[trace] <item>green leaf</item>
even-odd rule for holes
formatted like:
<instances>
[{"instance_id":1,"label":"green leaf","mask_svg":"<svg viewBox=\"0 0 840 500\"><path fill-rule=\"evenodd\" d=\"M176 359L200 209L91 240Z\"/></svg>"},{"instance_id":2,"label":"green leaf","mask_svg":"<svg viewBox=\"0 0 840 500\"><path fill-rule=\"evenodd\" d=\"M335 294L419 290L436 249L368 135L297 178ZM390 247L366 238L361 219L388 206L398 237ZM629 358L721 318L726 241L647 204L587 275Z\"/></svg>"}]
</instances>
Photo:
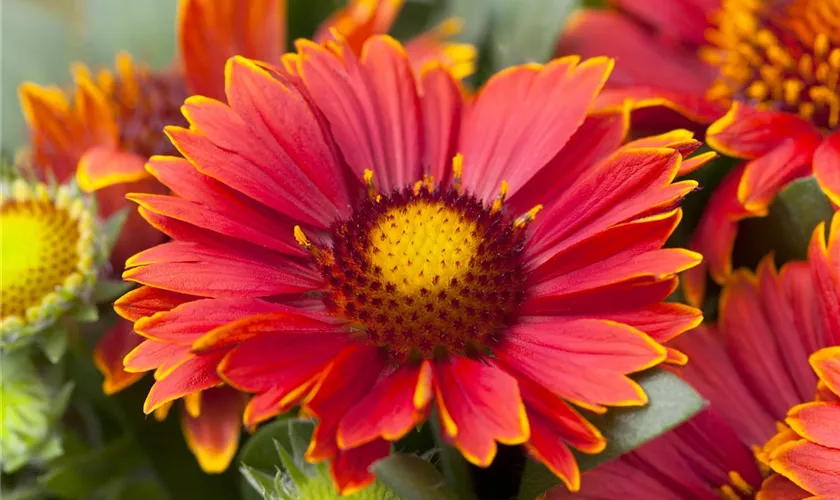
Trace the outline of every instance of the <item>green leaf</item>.
<instances>
[{"instance_id":1,"label":"green leaf","mask_svg":"<svg viewBox=\"0 0 840 500\"><path fill-rule=\"evenodd\" d=\"M269 493L275 489L275 476L266 473L258 469L253 468L243 464L240 468L241 473L251 487L265 499L269 498Z\"/></svg>"},{"instance_id":2,"label":"green leaf","mask_svg":"<svg viewBox=\"0 0 840 500\"><path fill-rule=\"evenodd\" d=\"M392 455L376 462L372 465L371 470L377 478L390 488L403 500L453 500L458 498L447 486L444 479L433 465L417 456L406 454L392 454Z\"/></svg>"},{"instance_id":3,"label":"green leaf","mask_svg":"<svg viewBox=\"0 0 840 500\"><path fill-rule=\"evenodd\" d=\"M456 449L446 442L443 437L443 432L440 426L440 421L435 414L429 420L431 424L433 437L435 441L435 447L437 451L437 455L440 460L440 467L451 489L457 494L457 498L464 500L471 500L476 498L474 491L470 467L468 463L459 450Z\"/></svg>"},{"instance_id":4,"label":"green leaf","mask_svg":"<svg viewBox=\"0 0 840 500\"><path fill-rule=\"evenodd\" d=\"M100 279L96 284L92 294L91 300L96 303L108 303L112 302L123 295L134 287L132 283L119 280Z\"/></svg>"},{"instance_id":5,"label":"green leaf","mask_svg":"<svg viewBox=\"0 0 840 500\"><path fill-rule=\"evenodd\" d=\"M603 433L607 440L607 447L602 453L595 455L576 454L578 463L583 472L607 461L617 458L679 425L704 408L706 403L690 386L673 373L660 369L652 369L633 378L643 387L649 399L649 403L642 407L632 407L611 409L604 415L589 417L590 421ZM518 498L522 500L532 499L558 484L559 480L543 465L530 460L526 466Z\"/></svg>"},{"instance_id":6,"label":"green leaf","mask_svg":"<svg viewBox=\"0 0 840 500\"><path fill-rule=\"evenodd\" d=\"M92 323L98 321L99 317L99 312L95 304L85 303L80 303L69 312L69 315L74 319L80 322L87 323Z\"/></svg>"},{"instance_id":7,"label":"green leaf","mask_svg":"<svg viewBox=\"0 0 840 500\"><path fill-rule=\"evenodd\" d=\"M111 215L103 224L101 229L104 239L103 243L104 249L103 254L106 256L110 256L119 238L120 234L129 214L129 208L124 208Z\"/></svg>"},{"instance_id":8,"label":"green leaf","mask_svg":"<svg viewBox=\"0 0 840 500\"><path fill-rule=\"evenodd\" d=\"M513 65L531 62L545 62L551 59L554 53L557 37L570 14L580 5L579 0L528 1L518 0L493 0L489 2L493 7L491 26L492 33L490 50L493 70L497 71Z\"/></svg>"},{"instance_id":9,"label":"green leaf","mask_svg":"<svg viewBox=\"0 0 840 500\"><path fill-rule=\"evenodd\" d=\"M105 447L93 450L89 453L64 460L60 459L39 479L39 483L55 495L61 498L69 499L86 498L93 494L113 480L122 477L136 467L142 460L141 451L131 436L127 435L109 443Z\"/></svg>"},{"instance_id":10,"label":"green leaf","mask_svg":"<svg viewBox=\"0 0 840 500\"><path fill-rule=\"evenodd\" d=\"M39 335L38 342L42 350L49 361L54 364L58 362L63 356L67 349L68 343L68 333L60 322Z\"/></svg>"},{"instance_id":11,"label":"green leaf","mask_svg":"<svg viewBox=\"0 0 840 500\"><path fill-rule=\"evenodd\" d=\"M0 490L0 497L4 500L41 500L46 497L46 493L41 487L35 486L24 486L9 490L4 489Z\"/></svg>"},{"instance_id":12,"label":"green leaf","mask_svg":"<svg viewBox=\"0 0 840 500\"><path fill-rule=\"evenodd\" d=\"M748 219L739 224L739 235L736 241L733 259L735 265L754 268L767 253L774 252L778 266L790 260L807 260L807 250L814 229L820 222L829 220L835 211L813 176L793 181L777 196L770 206L767 217Z\"/></svg>"},{"instance_id":13,"label":"green leaf","mask_svg":"<svg viewBox=\"0 0 840 500\"><path fill-rule=\"evenodd\" d=\"M138 481L127 481L121 487L117 495L110 497L114 500L167 500L167 496L159 484L153 481Z\"/></svg>"},{"instance_id":14,"label":"green leaf","mask_svg":"<svg viewBox=\"0 0 840 500\"><path fill-rule=\"evenodd\" d=\"M314 427L314 422L281 416L270 423L263 426L243 445L238 457L240 462L251 470L259 471L273 478L277 470L284 470L279 462L277 448L281 447L287 450L296 450L309 441ZM258 500L262 498L253 487L249 484L253 478L244 477L240 485L240 489L245 500Z\"/></svg>"}]
</instances>

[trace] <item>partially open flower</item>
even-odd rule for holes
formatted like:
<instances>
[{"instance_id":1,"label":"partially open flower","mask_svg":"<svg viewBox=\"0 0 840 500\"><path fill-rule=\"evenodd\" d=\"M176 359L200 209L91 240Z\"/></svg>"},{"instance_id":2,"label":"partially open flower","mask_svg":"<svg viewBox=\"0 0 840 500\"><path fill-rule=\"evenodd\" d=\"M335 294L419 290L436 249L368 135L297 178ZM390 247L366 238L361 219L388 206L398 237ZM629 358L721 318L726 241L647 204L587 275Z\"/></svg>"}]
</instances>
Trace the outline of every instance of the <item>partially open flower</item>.
<instances>
[{"instance_id":1,"label":"partially open flower","mask_svg":"<svg viewBox=\"0 0 840 500\"><path fill-rule=\"evenodd\" d=\"M707 141L716 150L745 161L727 176L711 199L690 247L704 254L705 262L686 275L685 283L688 299L699 305L705 293L706 271L721 285L732 273L731 255L740 219L765 216L772 200L781 189L796 178L814 175L833 204L840 205L840 16L840 0L613 0L614 10L585 10L573 21L559 43L560 50L593 56L608 55L620 60L611 89L604 92L595 107L612 108L630 100L636 109L645 108L639 116L641 125L672 124L673 120L659 112L667 107L708 128Z\"/></svg>"},{"instance_id":2,"label":"partially open flower","mask_svg":"<svg viewBox=\"0 0 840 500\"><path fill-rule=\"evenodd\" d=\"M0 186L0 288L3 292L0 307L0 344L5 349L29 340L36 334L55 323L61 315L85 303L90 297L102 260L102 242L97 233L97 218L93 200L79 192L75 187L67 185L56 187L41 183L30 183L22 179Z\"/></svg>"}]
</instances>

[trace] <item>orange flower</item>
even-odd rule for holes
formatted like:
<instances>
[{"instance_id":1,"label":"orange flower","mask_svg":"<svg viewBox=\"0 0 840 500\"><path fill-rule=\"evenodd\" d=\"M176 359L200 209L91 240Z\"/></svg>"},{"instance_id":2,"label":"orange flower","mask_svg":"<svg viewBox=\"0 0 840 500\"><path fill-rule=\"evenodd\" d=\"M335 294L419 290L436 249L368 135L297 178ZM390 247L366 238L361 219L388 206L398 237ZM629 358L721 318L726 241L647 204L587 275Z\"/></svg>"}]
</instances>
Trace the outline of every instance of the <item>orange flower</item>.
<instances>
[{"instance_id":1,"label":"orange flower","mask_svg":"<svg viewBox=\"0 0 840 500\"><path fill-rule=\"evenodd\" d=\"M627 375L683 355L660 344L700 322L697 309L661 302L676 286L676 273L697 264L698 254L661 247L680 219L679 202L697 183L672 181L698 143L681 131L622 145L627 130L626 112L587 117L587 109L607 78L613 62L603 58L581 61L575 57L512 68L496 75L470 100L450 71L434 63L415 73L405 48L387 36L373 36L358 53L339 38L319 45L303 39L281 67L270 71L243 57L227 63L227 104L202 97L189 98L184 108L190 128L170 127L166 131L184 158L154 157L148 168L174 195L132 194L145 218L173 239L130 258L124 278L144 285L115 304L145 339L125 360L129 370L156 370L156 381L145 403L148 412L193 392L226 383L254 395L245 411L245 424L254 425L298 405L319 422L307 455L310 461L329 461L339 491L349 493L371 482L368 465L389 453L390 445L427 419L435 407L444 438L476 466L491 464L499 444L522 445L575 490L580 476L569 446L591 454L604 448L604 438L572 405L603 413L610 406L642 406L647 397Z\"/></svg>"},{"instance_id":2,"label":"orange flower","mask_svg":"<svg viewBox=\"0 0 840 500\"><path fill-rule=\"evenodd\" d=\"M808 359L821 378L821 400L836 400L827 381L840 364L837 351L840 339L840 216L835 214L827 245L824 224L815 229L808 262L790 262L777 274L769 257L762 262L756 275L740 270L730 278L720 299L718 327L702 326L675 339L669 345L687 354L690 361L677 372L710 402L710 408L671 432L648 443L621 458L583 474L580 494L572 495L559 486L546 497L555 500L577 498L599 500L621 497L630 500L668 500L676 498L698 500L757 498L769 500L803 499L811 496L795 485L820 484L819 471L840 462L840 449L821 456L808 453L827 451L804 444L811 431L819 443L837 443L837 428L829 417L840 410L836 403L801 403L811 400L817 379L809 367ZM759 450L763 444L765 449L757 455L777 471L788 471L795 484L780 475L763 479L769 469L756 462L750 450ZM791 443L801 438L785 427L776 437L777 423L787 415L787 423L802 435L801 448Z\"/></svg>"},{"instance_id":3,"label":"orange flower","mask_svg":"<svg viewBox=\"0 0 840 500\"><path fill-rule=\"evenodd\" d=\"M840 13L840 0L613 0L617 9L608 11L585 10L577 17L560 41L560 50L589 55L610 55L620 61L611 89L603 94L595 108L612 108L630 99L636 109L647 109L638 118L648 124L671 120L658 111L669 108L702 125L710 124L706 137L713 149L746 161L729 175L710 201L690 246L705 255L704 264L688 273L684 282L689 300L698 305L705 295L706 270L722 285L732 272L731 253L737 233L738 220L766 215L770 202L783 187L796 178L814 175L833 204L840 205Z\"/></svg>"}]
</instances>

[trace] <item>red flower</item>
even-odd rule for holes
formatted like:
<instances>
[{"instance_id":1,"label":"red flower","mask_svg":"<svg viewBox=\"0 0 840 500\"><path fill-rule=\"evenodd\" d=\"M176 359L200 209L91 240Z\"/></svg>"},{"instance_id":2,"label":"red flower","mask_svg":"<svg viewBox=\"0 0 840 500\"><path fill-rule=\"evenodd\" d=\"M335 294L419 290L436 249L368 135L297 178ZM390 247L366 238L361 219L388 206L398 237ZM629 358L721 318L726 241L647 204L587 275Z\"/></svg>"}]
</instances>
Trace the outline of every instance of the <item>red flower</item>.
<instances>
[{"instance_id":1,"label":"red flower","mask_svg":"<svg viewBox=\"0 0 840 500\"><path fill-rule=\"evenodd\" d=\"M816 379L807 361L826 360L840 340L840 257L837 253L840 230L840 215L835 215L827 248L823 237L825 230L823 224L815 230L808 262L790 262L777 274L769 257L762 262L756 276L742 269L733 275L720 298L718 328L702 326L675 339L669 344L689 355L689 362L678 373L710 402L710 408L673 431L616 460L583 474L580 496L584 499L609 499L621 495L629 500L751 498L761 489L758 497L776 500L809 498L796 484L811 484L807 471L795 468L814 464L812 455L788 457L779 445L799 438L788 428L776 436L776 422L784 419L797 430L813 424L814 432L821 437L832 434L822 408L813 414L813 408L824 403L801 403L811 400ZM750 452L763 446L765 451L758 456L778 471L796 470L790 478L806 478L795 484L783 477L772 476L763 481L767 468L759 466ZM548 494L551 499L572 498L564 489L559 487ZM831 371L833 361L820 363L819 376ZM806 452L816 448L803 447Z\"/></svg>"},{"instance_id":2,"label":"red flower","mask_svg":"<svg viewBox=\"0 0 840 500\"><path fill-rule=\"evenodd\" d=\"M603 437L569 403L600 413L608 406L644 405L646 396L627 375L657 365L670 356L661 343L698 323L698 310L661 301L676 287L676 273L697 264L700 256L681 249L660 249L680 218L679 202L697 183L671 183L696 141L669 149L673 134L620 146L626 131L626 113L586 117L586 110L608 76L611 60L570 58L509 69L492 78L473 101L465 101L459 82L438 64L415 73L403 48L389 37L376 36L367 41L359 57L343 42L299 42L297 55L287 56L285 69L271 72L244 58L232 58L226 69L226 104L203 97L189 98L183 108L191 128L166 128L184 158L154 157L147 168L175 195L132 194L145 218L174 240L130 258L124 278L145 285L119 301L116 308L147 338L125 362L133 369L156 370L156 382L146 402L146 412L192 392L225 383L254 395L244 413L249 426L301 404L303 412L319 420L307 457L313 461L330 460L333 477L344 494L362 487L372 479L367 466L389 453L390 444L424 421L435 407L444 436L472 462L483 467L493 462L497 443L522 444L574 489L578 487L578 470L568 446L593 454L604 447Z\"/></svg>"},{"instance_id":3,"label":"red flower","mask_svg":"<svg viewBox=\"0 0 840 500\"><path fill-rule=\"evenodd\" d=\"M786 424L764 447L759 456L775 471L764 483L757 497L758 500L786 500L790 498L836 498L831 495L840 492L840 404L840 345L820 350L811 356L810 363L820 379L820 389L815 401L794 406L787 415Z\"/></svg>"},{"instance_id":4,"label":"red flower","mask_svg":"<svg viewBox=\"0 0 840 500\"><path fill-rule=\"evenodd\" d=\"M706 271L722 285L732 272L731 253L740 219L764 216L772 199L783 187L796 178L814 175L833 204L840 205L840 84L840 0L745 1L741 0L615 0L616 11L584 10L560 40L559 50L588 55L608 55L616 58L619 65L610 90L603 92L596 108L611 108L630 100L636 109L646 108L639 118L649 125L671 120L656 109L668 108L699 123L710 124L706 137L712 148L746 161L726 178L712 198L690 246L705 255L704 263L687 274L685 284L688 299L697 305L704 299Z\"/></svg>"}]
</instances>

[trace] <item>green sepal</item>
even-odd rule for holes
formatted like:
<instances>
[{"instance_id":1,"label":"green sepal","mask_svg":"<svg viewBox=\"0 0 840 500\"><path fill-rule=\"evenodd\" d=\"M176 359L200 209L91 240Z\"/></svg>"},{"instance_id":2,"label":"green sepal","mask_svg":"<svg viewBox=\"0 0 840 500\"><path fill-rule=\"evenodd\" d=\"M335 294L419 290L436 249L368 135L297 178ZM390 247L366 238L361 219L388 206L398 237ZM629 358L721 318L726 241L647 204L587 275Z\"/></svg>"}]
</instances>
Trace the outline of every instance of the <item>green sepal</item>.
<instances>
[{"instance_id":1,"label":"green sepal","mask_svg":"<svg viewBox=\"0 0 840 500\"><path fill-rule=\"evenodd\" d=\"M133 283L117 280L101 279L97 281L91 296L91 301L95 303L110 303L122 296L134 287Z\"/></svg>"},{"instance_id":2,"label":"green sepal","mask_svg":"<svg viewBox=\"0 0 840 500\"><path fill-rule=\"evenodd\" d=\"M64 327L63 322L59 322L45 330L37 337L36 341L46 357L50 362L54 364L61 360L67 350L68 344L68 332Z\"/></svg>"},{"instance_id":3,"label":"green sepal","mask_svg":"<svg viewBox=\"0 0 840 500\"><path fill-rule=\"evenodd\" d=\"M398 495L402 500L454 500L458 498L448 487L444 479L435 467L427 461L415 455L403 454L393 454L374 463L370 468L374 475Z\"/></svg>"},{"instance_id":4,"label":"green sepal","mask_svg":"<svg viewBox=\"0 0 840 500\"><path fill-rule=\"evenodd\" d=\"M633 377L641 386L649 399L649 403L642 407L611 408L606 414L587 417L602 432L607 441L607 448L597 455L587 455L575 453L581 471L585 471L610 460L614 459L671 430L703 409L707 403L694 389L676 375L660 368L655 368ZM526 466L518 496L520 500L530 500L559 484L559 480L542 464L529 459Z\"/></svg>"},{"instance_id":5,"label":"green sepal","mask_svg":"<svg viewBox=\"0 0 840 500\"><path fill-rule=\"evenodd\" d=\"M109 257L115 247L129 214L129 209L125 208L114 213L101 225L100 229L102 236L102 256Z\"/></svg>"},{"instance_id":6,"label":"green sepal","mask_svg":"<svg viewBox=\"0 0 840 500\"><path fill-rule=\"evenodd\" d=\"M74 319L83 323L92 323L99 320L99 312L97 306L92 303L84 303L84 302L75 306L68 314Z\"/></svg>"}]
</instances>

